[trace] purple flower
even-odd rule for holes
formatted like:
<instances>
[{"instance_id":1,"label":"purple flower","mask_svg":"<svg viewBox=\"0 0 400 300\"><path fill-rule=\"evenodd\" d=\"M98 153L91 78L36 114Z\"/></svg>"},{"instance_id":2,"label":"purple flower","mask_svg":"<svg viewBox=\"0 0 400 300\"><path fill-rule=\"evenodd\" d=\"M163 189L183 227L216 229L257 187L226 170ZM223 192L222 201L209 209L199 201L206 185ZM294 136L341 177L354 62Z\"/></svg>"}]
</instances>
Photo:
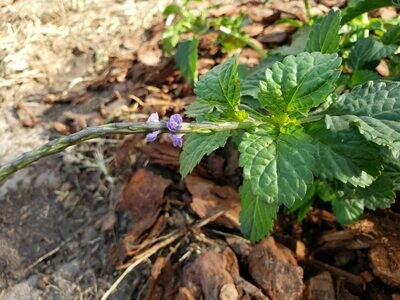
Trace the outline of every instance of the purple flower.
<instances>
[{"instance_id":1,"label":"purple flower","mask_svg":"<svg viewBox=\"0 0 400 300\"><path fill-rule=\"evenodd\" d=\"M182 122L183 120L181 116L182 115L177 114L173 114L175 115L172 115L166 125L169 131L170 130L172 132L179 130L182 126Z\"/></svg>"},{"instance_id":2,"label":"purple flower","mask_svg":"<svg viewBox=\"0 0 400 300\"><path fill-rule=\"evenodd\" d=\"M160 132L161 131L155 131L146 135L146 138L148 142L154 142L157 138L157 137ZM147 120L146 123L157 122L159 122L159 117L157 112L153 113L152 113Z\"/></svg>"},{"instance_id":3,"label":"purple flower","mask_svg":"<svg viewBox=\"0 0 400 300\"><path fill-rule=\"evenodd\" d=\"M177 147L182 148L183 144L183 138L182 140L183 134L170 134L168 135L170 139L171 140L174 147Z\"/></svg>"},{"instance_id":4,"label":"purple flower","mask_svg":"<svg viewBox=\"0 0 400 300\"><path fill-rule=\"evenodd\" d=\"M155 131L146 135L146 140L149 142L154 142L157 138L157 137L160 132L161 131Z\"/></svg>"},{"instance_id":5,"label":"purple flower","mask_svg":"<svg viewBox=\"0 0 400 300\"><path fill-rule=\"evenodd\" d=\"M153 122L159 122L159 117L157 112L153 113L148 117L148 118L146 122L146 123Z\"/></svg>"}]
</instances>

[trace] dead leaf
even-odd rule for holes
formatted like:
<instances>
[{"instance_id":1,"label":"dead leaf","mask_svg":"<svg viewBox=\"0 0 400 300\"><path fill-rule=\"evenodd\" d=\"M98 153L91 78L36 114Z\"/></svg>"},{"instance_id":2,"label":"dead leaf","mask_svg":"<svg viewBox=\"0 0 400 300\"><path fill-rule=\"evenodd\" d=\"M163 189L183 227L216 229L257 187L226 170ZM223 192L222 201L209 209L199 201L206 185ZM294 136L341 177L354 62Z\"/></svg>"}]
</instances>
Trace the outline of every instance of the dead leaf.
<instances>
[{"instance_id":1,"label":"dead leaf","mask_svg":"<svg viewBox=\"0 0 400 300\"><path fill-rule=\"evenodd\" d=\"M53 128L59 133L63 135L69 135L71 133L68 126L63 123L59 122L53 122L52 125Z\"/></svg>"},{"instance_id":2,"label":"dead leaf","mask_svg":"<svg viewBox=\"0 0 400 300\"><path fill-rule=\"evenodd\" d=\"M239 221L240 207L239 193L233 188L229 186L219 186L211 181L195 176L190 175L185 178L185 183L189 191L192 195L192 200L191 207L200 218L204 218L222 210L226 210L228 211L214 222L216 223L231 228L239 229L240 225Z\"/></svg>"},{"instance_id":3,"label":"dead leaf","mask_svg":"<svg viewBox=\"0 0 400 300\"><path fill-rule=\"evenodd\" d=\"M16 113L18 117L18 118L24 127L26 127L33 128L37 123L37 121L34 116L30 113L29 108L28 110L24 102L18 102L16 106Z\"/></svg>"},{"instance_id":4,"label":"dead leaf","mask_svg":"<svg viewBox=\"0 0 400 300\"><path fill-rule=\"evenodd\" d=\"M379 277L382 281L391 286L396 287L400 287L400 249L390 249L386 246L379 246L370 250L369 256L374 274Z\"/></svg>"},{"instance_id":5,"label":"dead leaf","mask_svg":"<svg viewBox=\"0 0 400 300\"><path fill-rule=\"evenodd\" d=\"M384 77L388 77L390 75L390 71L388 66L385 60L380 60L380 62L376 68L375 68L378 73L382 76Z\"/></svg>"},{"instance_id":6,"label":"dead leaf","mask_svg":"<svg viewBox=\"0 0 400 300\"><path fill-rule=\"evenodd\" d=\"M303 290L303 269L299 267L292 251L280 244L276 243L272 237L268 237L254 247L249 256L249 272L257 284L273 299L281 300L288 299L301 299Z\"/></svg>"},{"instance_id":7,"label":"dead leaf","mask_svg":"<svg viewBox=\"0 0 400 300\"><path fill-rule=\"evenodd\" d=\"M122 210L126 210L130 212L134 220L134 221L129 231L129 235L132 241L136 240L142 233L148 229L154 224L161 209L161 206L164 201L163 197L165 189L171 184L171 181L153 173L151 171L144 169L139 169L133 176L127 185L124 187L119 207Z\"/></svg>"},{"instance_id":8,"label":"dead leaf","mask_svg":"<svg viewBox=\"0 0 400 300\"><path fill-rule=\"evenodd\" d=\"M160 62L162 54L162 52L158 45L147 42L145 42L138 50L137 52L138 56L138 61L148 66L157 66Z\"/></svg>"},{"instance_id":9,"label":"dead leaf","mask_svg":"<svg viewBox=\"0 0 400 300\"><path fill-rule=\"evenodd\" d=\"M202 298L206 300L209 299L238 299L239 293L234 284L234 276L239 276L239 266L236 257L230 248L226 248L221 254L215 250L210 250L202 253L189 265L184 268L183 283L184 287L188 289L196 300Z\"/></svg>"},{"instance_id":10,"label":"dead leaf","mask_svg":"<svg viewBox=\"0 0 400 300\"><path fill-rule=\"evenodd\" d=\"M264 29L264 27L262 24L258 23L250 23L252 24L245 25L242 29L248 36L253 37L258 35L262 33Z\"/></svg>"},{"instance_id":11,"label":"dead leaf","mask_svg":"<svg viewBox=\"0 0 400 300\"><path fill-rule=\"evenodd\" d=\"M171 167L177 168L179 165L179 158L180 150L172 146L171 142L162 142L160 143L149 143L143 146L135 148L139 151L146 154L150 159L151 163Z\"/></svg>"},{"instance_id":12,"label":"dead leaf","mask_svg":"<svg viewBox=\"0 0 400 300\"><path fill-rule=\"evenodd\" d=\"M100 229L103 232L112 230L117 221L117 218L114 212L112 211L109 212L98 219L95 224L95 227Z\"/></svg>"},{"instance_id":13,"label":"dead leaf","mask_svg":"<svg viewBox=\"0 0 400 300\"><path fill-rule=\"evenodd\" d=\"M161 273L163 269L166 264L166 258L161 256L162 257L157 257L157 258L152 267L151 272L151 276L153 280L157 280L157 279Z\"/></svg>"},{"instance_id":14,"label":"dead leaf","mask_svg":"<svg viewBox=\"0 0 400 300\"><path fill-rule=\"evenodd\" d=\"M293 33L296 29L296 28L288 24L275 24L277 25L273 25L266 27L263 33L258 39L260 42L272 44L281 44L288 38L289 34Z\"/></svg>"},{"instance_id":15,"label":"dead leaf","mask_svg":"<svg viewBox=\"0 0 400 300\"><path fill-rule=\"evenodd\" d=\"M178 265L171 265L170 261L162 262L162 257L161 260L156 259L156 264L160 264L156 268L158 269L162 265L160 272L157 276L156 280L151 281L145 297L143 298L146 300L161 299L170 300L174 300L178 299L179 288L178 285L179 278L181 277L181 270ZM152 269L152 276L157 274L153 274L153 270ZM192 299L190 298L181 298L184 299Z\"/></svg>"},{"instance_id":16,"label":"dead leaf","mask_svg":"<svg viewBox=\"0 0 400 300\"><path fill-rule=\"evenodd\" d=\"M253 5L248 8L247 13L250 19L251 19L256 22L270 23L274 22L280 18L280 12L276 11L276 10L264 7L265 6L261 7Z\"/></svg>"},{"instance_id":17,"label":"dead leaf","mask_svg":"<svg viewBox=\"0 0 400 300\"><path fill-rule=\"evenodd\" d=\"M335 293L332 276L329 272L323 272L313 277L307 281L304 293L304 298L308 300L320 299L329 300L335 300L336 298Z\"/></svg>"}]
</instances>

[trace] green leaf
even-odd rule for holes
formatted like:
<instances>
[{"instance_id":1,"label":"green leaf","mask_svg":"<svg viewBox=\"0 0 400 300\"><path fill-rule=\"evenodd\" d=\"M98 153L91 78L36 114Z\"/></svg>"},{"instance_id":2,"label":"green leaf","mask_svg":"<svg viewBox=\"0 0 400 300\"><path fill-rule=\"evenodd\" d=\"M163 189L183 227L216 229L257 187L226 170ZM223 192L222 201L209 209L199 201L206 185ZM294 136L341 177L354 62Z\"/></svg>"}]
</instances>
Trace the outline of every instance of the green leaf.
<instances>
[{"instance_id":1,"label":"green leaf","mask_svg":"<svg viewBox=\"0 0 400 300\"><path fill-rule=\"evenodd\" d=\"M397 47L392 45L387 46L371 37L358 40L354 46L350 54L348 62L349 67L354 71L363 68L367 63L375 61L388 56L395 52Z\"/></svg>"},{"instance_id":2,"label":"green leaf","mask_svg":"<svg viewBox=\"0 0 400 300\"><path fill-rule=\"evenodd\" d=\"M396 195L393 191L394 185L390 177L388 176L380 176L373 184L368 187L364 189L358 189L360 196L364 201L364 205L369 209L374 210L378 208L389 208L395 201Z\"/></svg>"},{"instance_id":3,"label":"green leaf","mask_svg":"<svg viewBox=\"0 0 400 300\"><path fill-rule=\"evenodd\" d=\"M250 185L248 181L244 181L240 189L241 207L240 218L241 230L244 236L254 242L261 240L264 237L273 229L274 222L277 217L278 206L277 203L269 203L265 201L258 195L254 195L251 190Z\"/></svg>"},{"instance_id":4,"label":"green leaf","mask_svg":"<svg viewBox=\"0 0 400 300\"><path fill-rule=\"evenodd\" d=\"M350 183L355 186L359 186L363 187L371 185L382 169L382 165L378 148L373 144L366 141L354 127L347 130L332 132L326 129L323 121L307 125L307 133L313 138L316 149L315 156L316 157L314 173L318 178L332 180L336 179L344 183Z\"/></svg>"},{"instance_id":5,"label":"green leaf","mask_svg":"<svg viewBox=\"0 0 400 300\"><path fill-rule=\"evenodd\" d=\"M367 84L354 88L352 92L343 95L339 97L338 101L334 102L327 112L326 121L327 127L333 130L342 130L350 126L356 126L361 134L368 140L382 146L386 146L392 150L400 150L400 82L368 82Z\"/></svg>"},{"instance_id":6,"label":"green leaf","mask_svg":"<svg viewBox=\"0 0 400 300\"><path fill-rule=\"evenodd\" d=\"M221 112L224 108L212 102L203 101L199 100L196 100L195 102L185 107L185 115L189 117L194 118L198 121L203 121L207 119L206 116L216 110Z\"/></svg>"},{"instance_id":7,"label":"green leaf","mask_svg":"<svg viewBox=\"0 0 400 300\"><path fill-rule=\"evenodd\" d=\"M356 86L360 84L363 84L371 80L377 80L382 78L376 73L372 71L368 70L355 70L352 75L351 78L351 86Z\"/></svg>"},{"instance_id":8,"label":"green leaf","mask_svg":"<svg viewBox=\"0 0 400 300\"><path fill-rule=\"evenodd\" d=\"M238 66L236 56L233 56L224 63L215 67L205 74L201 76L195 88L195 93L199 99L207 101L212 101L219 104L228 106L232 110L236 110L239 103L241 87L238 78L237 68Z\"/></svg>"},{"instance_id":9,"label":"green leaf","mask_svg":"<svg viewBox=\"0 0 400 300\"><path fill-rule=\"evenodd\" d=\"M392 150L400 151L400 122L375 118L366 116L358 116L346 115L344 116L327 116L326 121L328 127L332 128L341 129L345 128L344 125L357 127L360 133L368 140L378 145L385 146Z\"/></svg>"},{"instance_id":10,"label":"green leaf","mask_svg":"<svg viewBox=\"0 0 400 300\"><path fill-rule=\"evenodd\" d=\"M396 26L392 26L382 37L382 41L385 45L398 44L396 45L400 44L400 25L394 25Z\"/></svg>"},{"instance_id":11,"label":"green leaf","mask_svg":"<svg viewBox=\"0 0 400 300\"><path fill-rule=\"evenodd\" d=\"M245 179L249 181L253 193L260 196L265 201L269 203L274 203L283 204L290 208L297 199L301 199L305 196L308 186L313 183L314 148L310 141L309 137L300 131L295 132L291 135L278 133L271 128L258 128L252 133L245 133L239 146L239 150L241 154L239 163L243 168L243 175Z\"/></svg>"},{"instance_id":12,"label":"green leaf","mask_svg":"<svg viewBox=\"0 0 400 300\"><path fill-rule=\"evenodd\" d=\"M316 196L316 192L317 182L314 182L308 189L304 198L300 200L296 200L296 201L290 209L288 209L288 213L292 213L297 211L297 221L300 222L303 220L312 207L313 202Z\"/></svg>"},{"instance_id":13,"label":"green leaf","mask_svg":"<svg viewBox=\"0 0 400 300\"><path fill-rule=\"evenodd\" d=\"M280 60L280 56L275 56L269 55L261 60L260 64L257 65L251 69L249 75L244 79L240 97L244 97L248 96L257 99L259 91L260 81L264 79L265 75L266 69L272 67L273 64Z\"/></svg>"},{"instance_id":14,"label":"green leaf","mask_svg":"<svg viewBox=\"0 0 400 300\"><path fill-rule=\"evenodd\" d=\"M178 5L174 4L170 4L164 9L163 14L164 15L169 16L167 15L174 14L183 15L182 7Z\"/></svg>"},{"instance_id":15,"label":"green leaf","mask_svg":"<svg viewBox=\"0 0 400 300\"><path fill-rule=\"evenodd\" d=\"M223 131L219 132L205 134L199 134L195 133L186 135L183 150L180 156L180 173L182 177L184 177L191 172L196 165L198 165L204 155L208 155L218 148L224 146L231 133L230 131Z\"/></svg>"},{"instance_id":16,"label":"green leaf","mask_svg":"<svg viewBox=\"0 0 400 300\"><path fill-rule=\"evenodd\" d=\"M350 21L356 17L366 12L379 8L393 5L395 3L390 0L352 0L347 7L347 8L342 11L342 19L341 23L344 24Z\"/></svg>"},{"instance_id":17,"label":"green leaf","mask_svg":"<svg viewBox=\"0 0 400 300\"><path fill-rule=\"evenodd\" d=\"M271 49L268 53L270 55L279 55L284 56L301 54L299 53L306 51L307 41L308 41L311 28L305 25L299 29L295 32L292 38L292 42L289 47L285 45L275 49Z\"/></svg>"},{"instance_id":18,"label":"green leaf","mask_svg":"<svg viewBox=\"0 0 400 300\"><path fill-rule=\"evenodd\" d=\"M341 95L331 106L327 112L330 115L344 115L367 116L373 117L379 119L394 120L400 120L400 82L390 82L376 81L374 82L369 82L363 85L355 87L351 92Z\"/></svg>"},{"instance_id":19,"label":"green leaf","mask_svg":"<svg viewBox=\"0 0 400 300\"><path fill-rule=\"evenodd\" d=\"M197 79L197 72L198 50L198 45L199 41L193 37L192 39L188 39L184 40L178 44L174 58L175 62L181 73L185 79L188 83L193 84Z\"/></svg>"},{"instance_id":20,"label":"green leaf","mask_svg":"<svg viewBox=\"0 0 400 300\"><path fill-rule=\"evenodd\" d=\"M341 198L336 198L332 203L332 208L338 222L343 225L349 224L354 222L362 218L364 209L364 204L362 200L355 198L347 197L343 199Z\"/></svg>"},{"instance_id":21,"label":"green leaf","mask_svg":"<svg viewBox=\"0 0 400 300\"><path fill-rule=\"evenodd\" d=\"M307 45L307 52L314 52L318 51L322 53L336 53L339 48L339 41L340 39L339 30L341 26L341 14L339 10L335 11L331 10L326 17L324 17L322 21L313 25L309 38Z\"/></svg>"},{"instance_id":22,"label":"green leaf","mask_svg":"<svg viewBox=\"0 0 400 300\"><path fill-rule=\"evenodd\" d=\"M273 65L271 69L266 69L266 76L264 80L260 82L260 87L259 100L262 105L273 114L279 115L286 114L290 116L297 116L300 114L306 115L310 109L320 105L334 89L334 85L340 74L339 68L341 61L337 54L322 54L318 52L310 53L305 52L295 56L288 56L282 62L278 62Z\"/></svg>"}]
</instances>

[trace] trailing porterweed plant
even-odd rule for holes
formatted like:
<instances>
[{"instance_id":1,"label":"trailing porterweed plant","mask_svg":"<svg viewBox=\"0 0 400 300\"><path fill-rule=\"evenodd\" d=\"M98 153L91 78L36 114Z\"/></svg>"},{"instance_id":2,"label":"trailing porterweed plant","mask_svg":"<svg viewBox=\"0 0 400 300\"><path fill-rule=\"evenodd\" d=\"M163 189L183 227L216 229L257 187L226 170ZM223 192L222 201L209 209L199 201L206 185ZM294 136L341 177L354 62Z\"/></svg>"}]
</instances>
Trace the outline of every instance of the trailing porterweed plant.
<instances>
[{"instance_id":1,"label":"trailing porterweed plant","mask_svg":"<svg viewBox=\"0 0 400 300\"><path fill-rule=\"evenodd\" d=\"M122 134L147 133L147 141L154 142L159 134L168 133L174 146L183 147L180 158L180 172L183 178L189 174L204 156L223 146L230 138L240 151L239 165L243 168L243 181L240 188L241 206L240 224L244 236L254 241L260 240L271 231L280 206L287 212L297 212L299 219L303 218L316 198L331 204L338 221L343 224L351 223L362 216L364 209L388 208L395 202L395 191L400 188L400 81L379 79L357 85L352 89L338 89L343 67L340 46L339 32L341 25L341 12L331 12L326 18L312 26L306 45L306 51L284 57L268 57L263 62L245 75L239 73L237 57L233 56L200 77L194 89L197 100L186 108L185 115L196 120L187 124L180 115L174 115L166 122L159 119L157 114L152 114L146 123L118 123L89 128L77 133L53 141L31 152L23 154L0 168L0 180L40 158L63 150L67 147L89 139L116 133Z\"/></svg>"}]
</instances>

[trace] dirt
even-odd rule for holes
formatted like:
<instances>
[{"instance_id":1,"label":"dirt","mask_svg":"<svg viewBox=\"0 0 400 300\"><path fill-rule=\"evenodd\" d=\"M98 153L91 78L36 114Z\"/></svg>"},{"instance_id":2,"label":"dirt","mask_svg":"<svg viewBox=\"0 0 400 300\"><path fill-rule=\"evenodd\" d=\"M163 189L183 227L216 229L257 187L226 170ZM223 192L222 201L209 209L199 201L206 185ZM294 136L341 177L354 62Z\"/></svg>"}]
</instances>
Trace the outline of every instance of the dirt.
<instances>
[{"instance_id":1,"label":"dirt","mask_svg":"<svg viewBox=\"0 0 400 300\"><path fill-rule=\"evenodd\" d=\"M399 267L400 263L399 210L395 208L368 214L365 219L343 229L323 204L317 204L301 224L294 217L280 214L272 236L254 245L240 235L238 186L241 180L241 172L237 165L238 153L231 144L205 158L183 182L178 174L179 152L163 136L158 144L145 144L143 134L125 137L111 136L104 140L94 140L45 159L17 173L0 185L0 299L99 299L107 293L110 299L394 299L400 295ZM149 113L157 111L161 117L182 112L184 107L194 101L192 88L184 82L171 59L162 55L160 40L164 27L159 14L167 1L53 1L46 7L35 2L9 0L0 5L0 13L6 20L0 30L0 77L0 132L2 140L0 163L60 135L74 132L86 127L113 121L145 120ZM234 15L246 10L252 22L245 28L255 41L268 49L289 43L295 27L272 24L279 19L287 17L305 20L303 1L269 1L267 8L262 2L252 1L230 2L212 11L213 15ZM199 73L203 74L227 56L212 44L216 37L208 36L201 41ZM324 14L331 6L344 5L344 1L312 1L313 14ZM244 49L239 56L240 61L250 66L259 62L260 56L250 49Z\"/></svg>"}]
</instances>

